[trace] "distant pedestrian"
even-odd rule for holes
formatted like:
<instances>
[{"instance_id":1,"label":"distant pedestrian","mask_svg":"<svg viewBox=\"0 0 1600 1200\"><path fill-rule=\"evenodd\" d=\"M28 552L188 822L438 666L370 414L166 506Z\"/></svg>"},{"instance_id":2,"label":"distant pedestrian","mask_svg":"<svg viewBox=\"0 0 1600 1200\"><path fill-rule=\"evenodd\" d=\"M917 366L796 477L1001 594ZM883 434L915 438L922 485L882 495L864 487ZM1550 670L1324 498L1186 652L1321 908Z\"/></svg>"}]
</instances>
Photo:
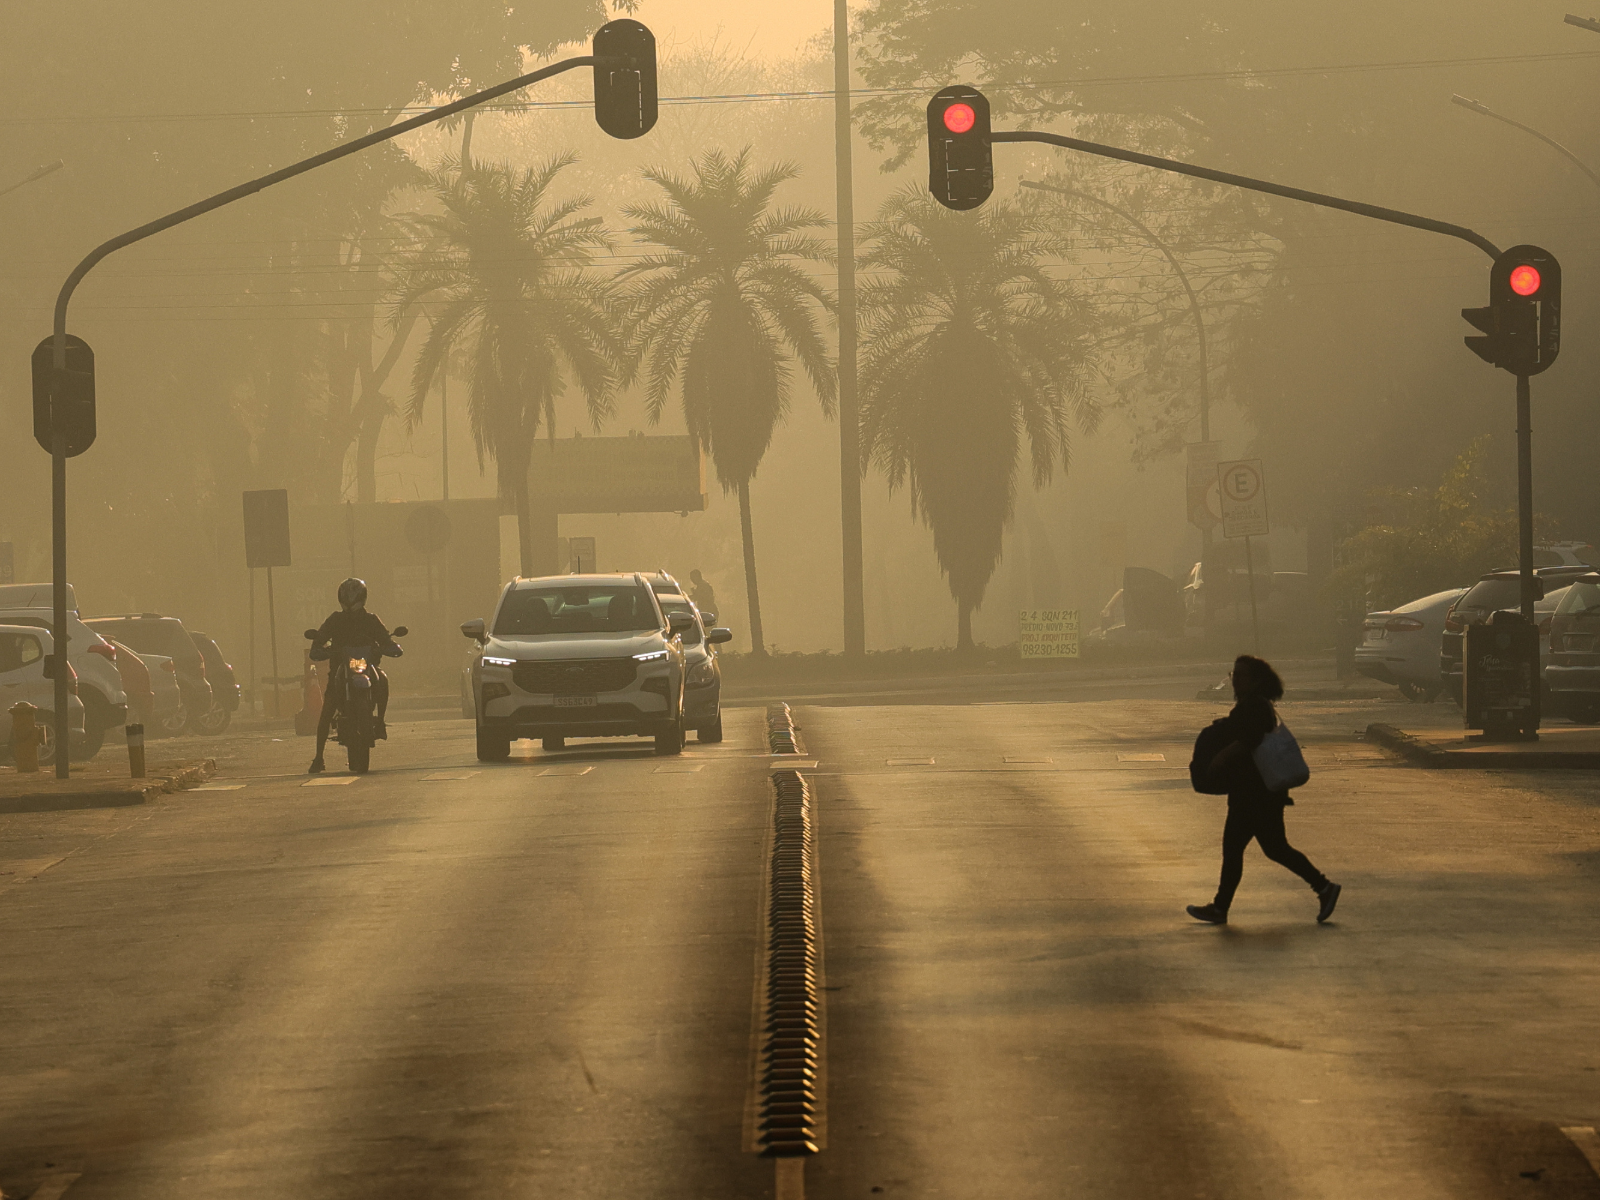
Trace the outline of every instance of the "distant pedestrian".
<instances>
[{"instance_id":1,"label":"distant pedestrian","mask_svg":"<svg viewBox=\"0 0 1600 1200\"><path fill-rule=\"evenodd\" d=\"M718 609L715 593L711 585L703 577L699 569L692 569L690 575L691 588L690 599L702 613L718 613Z\"/></svg>"},{"instance_id":2,"label":"distant pedestrian","mask_svg":"<svg viewBox=\"0 0 1600 1200\"><path fill-rule=\"evenodd\" d=\"M1255 752L1280 723L1273 702L1283 697L1283 684L1274 669L1262 659L1244 654L1236 659L1231 676L1236 702L1230 713L1203 730L1197 740L1189 774L1197 792L1228 795L1228 811L1223 833L1221 880L1215 898L1210 904L1186 906L1188 914L1198 920L1223 925L1242 875L1244 850L1254 839L1266 856L1303 878L1320 900L1317 921L1324 922L1333 914L1342 886L1329 880L1286 838L1283 810L1294 803L1285 787L1277 791L1267 786Z\"/></svg>"}]
</instances>

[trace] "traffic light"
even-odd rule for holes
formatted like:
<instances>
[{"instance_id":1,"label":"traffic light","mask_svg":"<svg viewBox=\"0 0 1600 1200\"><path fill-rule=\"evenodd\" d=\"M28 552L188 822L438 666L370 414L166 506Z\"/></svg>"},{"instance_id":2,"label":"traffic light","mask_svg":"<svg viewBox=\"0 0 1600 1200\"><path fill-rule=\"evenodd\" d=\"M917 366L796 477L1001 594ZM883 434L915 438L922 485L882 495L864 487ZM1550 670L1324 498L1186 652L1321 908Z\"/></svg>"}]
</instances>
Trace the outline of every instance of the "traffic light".
<instances>
[{"instance_id":1,"label":"traffic light","mask_svg":"<svg viewBox=\"0 0 1600 1200\"><path fill-rule=\"evenodd\" d=\"M1545 249L1523 244L1501 253L1491 270L1489 307L1462 310L1462 316L1485 335L1463 339L1468 347L1485 360L1517 376L1531 376L1547 369L1559 354L1561 273L1559 262Z\"/></svg>"},{"instance_id":2,"label":"traffic light","mask_svg":"<svg viewBox=\"0 0 1600 1200\"><path fill-rule=\"evenodd\" d=\"M605 24L596 33L593 40L594 72L594 107L597 123L607 134L620 139L635 139L649 131L657 121L657 85L655 40L650 30L640 22L629 19L618 19Z\"/></svg>"},{"instance_id":3,"label":"traffic light","mask_svg":"<svg viewBox=\"0 0 1600 1200\"><path fill-rule=\"evenodd\" d=\"M993 168L989 103L982 93L966 85L953 85L938 92L929 103L927 110L930 177L929 188L935 198L946 207L956 210L967 210L980 206L993 191Z\"/></svg>"},{"instance_id":4,"label":"traffic light","mask_svg":"<svg viewBox=\"0 0 1600 1200\"><path fill-rule=\"evenodd\" d=\"M70 334L66 336L66 365L53 413L51 385L53 373L54 337L46 337L36 348L32 357L34 436L39 445L48 453L54 453L54 416L59 416L66 438L66 457L80 455L93 444L96 436L96 415L94 361L93 351L82 339Z\"/></svg>"}]
</instances>

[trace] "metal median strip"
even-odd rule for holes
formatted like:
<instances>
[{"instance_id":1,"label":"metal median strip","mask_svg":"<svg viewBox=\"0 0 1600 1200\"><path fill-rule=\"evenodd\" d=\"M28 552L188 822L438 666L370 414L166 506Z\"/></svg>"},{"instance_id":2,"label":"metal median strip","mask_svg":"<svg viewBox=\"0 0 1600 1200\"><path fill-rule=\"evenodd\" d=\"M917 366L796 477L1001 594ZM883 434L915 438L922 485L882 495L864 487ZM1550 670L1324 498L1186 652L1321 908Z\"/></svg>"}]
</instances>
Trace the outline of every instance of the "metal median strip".
<instances>
[{"instance_id":1,"label":"metal median strip","mask_svg":"<svg viewBox=\"0 0 1600 1200\"><path fill-rule=\"evenodd\" d=\"M776 1196L786 1200L802 1198L804 1161L825 1146L825 1022L823 1009L821 940L816 898L813 796L803 776L779 761L771 777L773 801L768 867L762 917L764 937L756 989L753 1075L747 1124L747 1149L776 1159ZM787 704L769 709L768 728L774 754L803 754Z\"/></svg>"}]
</instances>

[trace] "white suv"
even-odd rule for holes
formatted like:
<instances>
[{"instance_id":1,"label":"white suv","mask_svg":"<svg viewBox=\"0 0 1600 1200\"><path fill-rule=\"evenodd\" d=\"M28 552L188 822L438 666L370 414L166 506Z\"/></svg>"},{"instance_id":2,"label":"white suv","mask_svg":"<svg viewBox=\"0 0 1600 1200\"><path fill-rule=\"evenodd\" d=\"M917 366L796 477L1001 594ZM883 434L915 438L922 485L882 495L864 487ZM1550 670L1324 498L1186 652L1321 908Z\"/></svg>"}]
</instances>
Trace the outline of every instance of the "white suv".
<instances>
[{"instance_id":1,"label":"white suv","mask_svg":"<svg viewBox=\"0 0 1600 1200\"><path fill-rule=\"evenodd\" d=\"M463 623L461 632L480 644L470 669L476 710L477 754L480 761L504 761L514 738L541 738L546 749L562 749L565 737L654 736L657 754L678 754L685 745L683 632L695 621L688 613L665 614L642 576L618 574L519 578L506 585L489 624L480 619Z\"/></svg>"}]
</instances>

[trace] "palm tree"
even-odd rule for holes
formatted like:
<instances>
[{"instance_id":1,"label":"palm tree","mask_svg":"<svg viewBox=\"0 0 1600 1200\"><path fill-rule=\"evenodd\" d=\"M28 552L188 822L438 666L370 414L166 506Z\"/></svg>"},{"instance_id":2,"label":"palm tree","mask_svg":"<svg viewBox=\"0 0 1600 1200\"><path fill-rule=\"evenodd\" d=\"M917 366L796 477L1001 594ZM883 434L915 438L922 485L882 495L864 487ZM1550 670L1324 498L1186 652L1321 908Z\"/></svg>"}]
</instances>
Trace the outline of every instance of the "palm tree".
<instances>
[{"instance_id":1,"label":"palm tree","mask_svg":"<svg viewBox=\"0 0 1600 1200\"><path fill-rule=\"evenodd\" d=\"M501 495L513 498L518 521L521 574L535 574L528 478L532 444L542 424L553 437L556 401L570 376L581 389L596 428L610 411L621 344L616 334L617 295L614 283L588 269L594 253L610 248L599 218L577 216L592 202L585 196L547 204L547 193L558 174L577 160L569 153L527 170L476 161L463 171L453 159L428 175L427 185L442 211L406 217L417 238L413 253L396 271L393 318L398 324L419 308L427 310L431 325L414 367L408 417L413 427L422 417L428 392L454 350L467 362L469 420L480 460L495 459Z\"/></svg>"},{"instance_id":2,"label":"palm tree","mask_svg":"<svg viewBox=\"0 0 1600 1200\"><path fill-rule=\"evenodd\" d=\"M765 655L757 582L749 485L788 407L792 360L798 359L830 415L836 385L817 317L832 308L832 297L800 264L832 261L827 243L802 231L827 224L814 209L771 209L775 189L799 173L791 163L754 170L748 147L732 158L715 149L691 164L694 178L688 181L655 168L643 174L666 193L667 202L625 207L635 237L661 248L624 269L620 277L633 278L629 323L629 377L643 372L649 416L656 421L677 387L688 432L711 457L720 484L738 495L753 653Z\"/></svg>"},{"instance_id":3,"label":"palm tree","mask_svg":"<svg viewBox=\"0 0 1600 1200\"><path fill-rule=\"evenodd\" d=\"M860 262L871 278L861 291L863 353L861 374L863 462L876 462L893 488L909 481L913 509L932 530L935 551L958 606L958 649L972 648L971 618L1001 557L1003 533L1012 516L1022 439L1029 442L1034 486L1047 484L1057 461L1068 463L1072 419L1087 432L1097 412L1084 389L1092 317L1069 285L1048 275L1044 266L1064 249L1026 209L993 202L978 213L948 212L924 194L909 190L890 197L867 232L869 247Z\"/></svg>"}]
</instances>

